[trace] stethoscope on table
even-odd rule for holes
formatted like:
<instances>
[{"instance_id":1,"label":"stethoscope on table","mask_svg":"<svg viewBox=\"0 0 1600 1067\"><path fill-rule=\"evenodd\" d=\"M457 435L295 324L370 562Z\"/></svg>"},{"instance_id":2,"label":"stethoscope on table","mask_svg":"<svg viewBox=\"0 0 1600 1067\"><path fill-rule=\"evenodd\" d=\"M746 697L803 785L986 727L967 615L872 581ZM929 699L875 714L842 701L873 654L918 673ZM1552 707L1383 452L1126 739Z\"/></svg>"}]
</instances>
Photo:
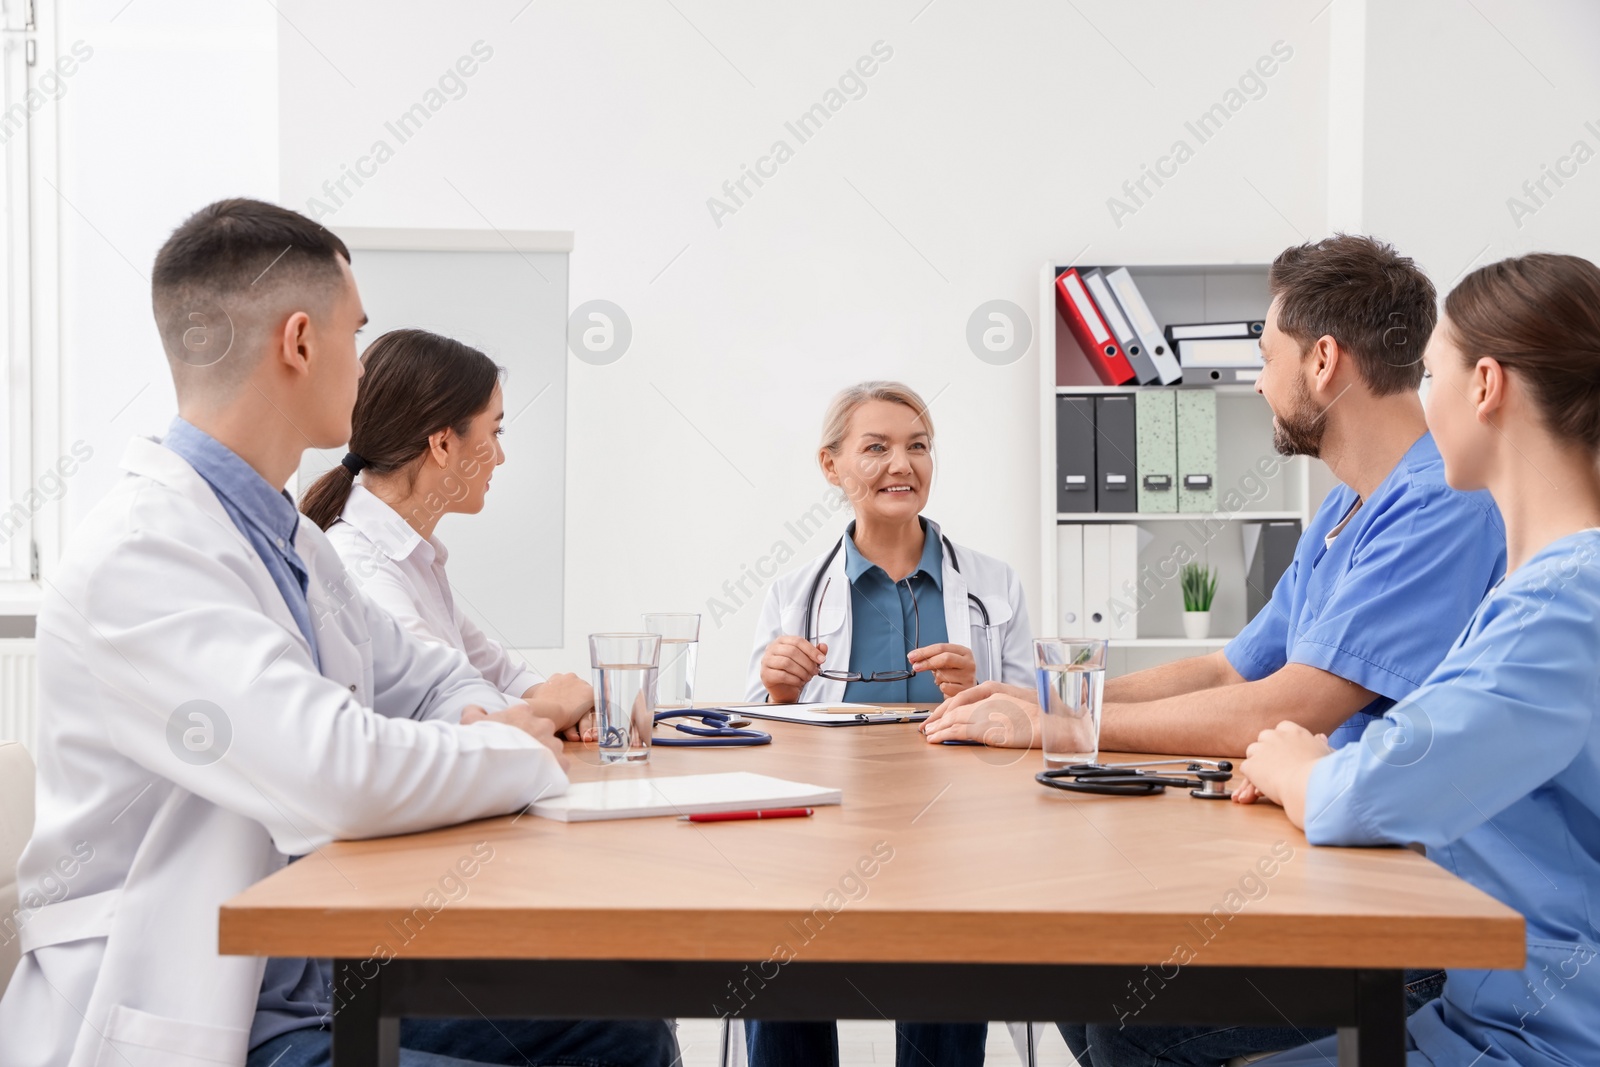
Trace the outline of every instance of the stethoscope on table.
<instances>
[{"instance_id":1,"label":"stethoscope on table","mask_svg":"<svg viewBox=\"0 0 1600 1067\"><path fill-rule=\"evenodd\" d=\"M658 724L666 722L686 737L652 737L652 744L656 746L677 747L751 747L770 744L773 736L763 731L751 729L752 721L727 711L712 709L694 709L690 708L657 712L653 721ZM673 718L699 718L700 725L666 721Z\"/></svg>"},{"instance_id":2,"label":"stethoscope on table","mask_svg":"<svg viewBox=\"0 0 1600 1067\"><path fill-rule=\"evenodd\" d=\"M1050 787L1068 791L1104 795L1132 796L1162 794L1167 786L1190 789L1190 795L1199 799L1230 799L1233 793L1225 787L1232 777L1233 764L1227 760L1191 759L1171 759L1113 764L1075 764L1037 774L1036 781ZM1192 776L1147 771L1143 768L1182 765Z\"/></svg>"},{"instance_id":3,"label":"stethoscope on table","mask_svg":"<svg viewBox=\"0 0 1600 1067\"><path fill-rule=\"evenodd\" d=\"M809 637L813 632L814 611L819 590L831 564L843 546L844 540L842 536L822 562L810 587L807 598L803 633ZM969 591L967 600L980 611L986 637L991 634L990 615L981 598ZM955 549L946 535L940 535L943 547L949 558L953 571L961 573ZM990 648L991 658L994 658L994 650Z\"/></svg>"}]
</instances>

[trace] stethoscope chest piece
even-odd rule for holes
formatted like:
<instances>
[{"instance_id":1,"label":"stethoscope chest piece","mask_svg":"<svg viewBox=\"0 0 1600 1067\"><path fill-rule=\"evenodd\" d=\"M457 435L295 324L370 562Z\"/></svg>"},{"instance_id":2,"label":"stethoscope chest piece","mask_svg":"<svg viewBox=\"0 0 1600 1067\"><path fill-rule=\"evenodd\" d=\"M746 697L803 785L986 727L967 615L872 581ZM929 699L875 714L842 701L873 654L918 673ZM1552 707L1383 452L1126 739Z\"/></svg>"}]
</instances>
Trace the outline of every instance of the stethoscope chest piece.
<instances>
[{"instance_id":1,"label":"stethoscope chest piece","mask_svg":"<svg viewBox=\"0 0 1600 1067\"><path fill-rule=\"evenodd\" d=\"M1226 787L1231 778L1231 766L1227 761L1221 761L1221 765L1230 769L1201 769L1193 771L1200 784L1199 786L1190 790L1190 795L1199 799L1231 799L1233 792Z\"/></svg>"},{"instance_id":2,"label":"stethoscope chest piece","mask_svg":"<svg viewBox=\"0 0 1600 1067\"><path fill-rule=\"evenodd\" d=\"M1133 796L1162 794L1167 787L1188 788L1192 797L1209 800L1227 800L1233 796L1227 785L1232 776L1232 762L1203 759L1183 760L1178 759L1111 764L1075 764L1041 772L1036 775L1036 781L1051 788L1098 795ZM1146 768L1181 765L1188 774L1163 774Z\"/></svg>"}]
</instances>

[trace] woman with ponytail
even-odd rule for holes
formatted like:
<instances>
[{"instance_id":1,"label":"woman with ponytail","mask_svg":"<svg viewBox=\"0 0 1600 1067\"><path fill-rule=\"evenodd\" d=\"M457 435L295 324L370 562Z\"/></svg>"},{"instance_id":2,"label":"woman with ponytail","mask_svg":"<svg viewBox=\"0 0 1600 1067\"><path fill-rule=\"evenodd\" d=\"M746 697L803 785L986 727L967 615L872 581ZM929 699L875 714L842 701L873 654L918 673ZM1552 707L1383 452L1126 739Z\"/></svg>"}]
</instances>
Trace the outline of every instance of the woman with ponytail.
<instances>
[{"instance_id":1,"label":"woman with ponytail","mask_svg":"<svg viewBox=\"0 0 1600 1067\"><path fill-rule=\"evenodd\" d=\"M1489 490L1506 522L1506 577L1490 591L1446 658L1420 688L1367 727L1359 742L1331 752L1324 740L1289 722L1262 733L1241 768L1250 783L1235 799L1278 802L1313 845L1423 845L1430 858L1525 916L1527 962L1523 971L1449 969L1442 995L1407 1020L1408 1064L1435 1067L1565 1067L1600 1064L1600 739L1600 469L1600 268L1576 256L1536 254L1494 263L1471 274L1451 293L1423 357L1431 381L1424 408L1452 488ZM1330 1039L1263 1061L1283 1067L1324 1064L1338 1057Z\"/></svg>"},{"instance_id":2,"label":"woman with ponytail","mask_svg":"<svg viewBox=\"0 0 1600 1067\"><path fill-rule=\"evenodd\" d=\"M508 695L521 699L575 740L579 720L593 708L592 689L573 674L558 674L547 681L482 632L455 603L446 574L447 551L433 531L445 513L474 514L482 510L494 469L505 460L499 441L504 416L500 368L482 352L455 340L415 328L384 333L365 350L348 451L339 465L322 475L301 498L301 511L326 532L360 590L417 637L453 646L464 653L483 677Z\"/></svg>"}]
</instances>

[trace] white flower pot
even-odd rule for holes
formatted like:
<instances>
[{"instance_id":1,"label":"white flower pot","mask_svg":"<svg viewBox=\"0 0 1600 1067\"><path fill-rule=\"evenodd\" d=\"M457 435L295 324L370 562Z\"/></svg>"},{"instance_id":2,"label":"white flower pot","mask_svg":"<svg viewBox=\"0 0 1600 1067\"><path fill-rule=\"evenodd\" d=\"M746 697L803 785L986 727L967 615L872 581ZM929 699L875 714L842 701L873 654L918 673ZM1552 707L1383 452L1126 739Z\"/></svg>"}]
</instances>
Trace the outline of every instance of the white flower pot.
<instances>
[{"instance_id":1,"label":"white flower pot","mask_svg":"<svg viewBox=\"0 0 1600 1067\"><path fill-rule=\"evenodd\" d=\"M1183 623L1185 635L1188 639L1195 640L1206 639L1209 635L1210 611L1184 611L1183 616Z\"/></svg>"}]
</instances>

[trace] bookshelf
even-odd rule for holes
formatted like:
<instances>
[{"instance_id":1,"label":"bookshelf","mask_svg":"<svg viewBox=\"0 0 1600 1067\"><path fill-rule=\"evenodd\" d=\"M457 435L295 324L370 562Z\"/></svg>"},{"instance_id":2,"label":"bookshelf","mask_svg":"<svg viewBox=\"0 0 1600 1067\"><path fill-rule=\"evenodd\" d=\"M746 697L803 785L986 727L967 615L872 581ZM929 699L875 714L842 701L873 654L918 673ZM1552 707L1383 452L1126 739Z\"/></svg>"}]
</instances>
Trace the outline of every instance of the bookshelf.
<instances>
[{"instance_id":1,"label":"bookshelf","mask_svg":"<svg viewBox=\"0 0 1600 1067\"><path fill-rule=\"evenodd\" d=\"M1141 585L1149 591L1139 615L1138 638L1112 640L1109 667L1113 675L1219 649L1245 625L1246 573L1244 523L1265 520L1298 520L1305 526L1320 500L1307 457L1283 458L1272 447L1272 413L1250 384L1234 383L1115 387L1102 385L1057 312L1055 278L1069 266L1093 266L1052 259L1042 266L1039 281L1040 315L1039 359L1042 587L1035 628L1040 635L1062 632L1056 527L1062 523L1129 523L1138 526ZM1206 387L1217 395L1219 512L1136 513L1057 513L1056 508L1056 398L1061 395L1089 395ZM1265 263L1126 265L1157 320L1164 324L1262 318L1270 301ZM1198 641L1183 637L1181 592L1175 580L1162 582L1155 570L1181 552L1180 544L1193 552L1193 559L1217 567L1218 584L1209 637ZM1265 459L1274 469L1272 477L1261 477L1257 464ZM1064 380L1058 382L1058 359Z\"/></svg>"},{"instance_id":2,"label":"bookshelf","mask_svg":"<svg viewBox=\"0 0 1600 1067\"><path fill-rule=\"evenodd\" d=\"M1058 513L1056 517L1058 523L1091 523L1096 522L1125 523L1135 519L1142 522L1194 521L1203 522L1209 520L1234 521L1266 521L1304 519L1299 511L1239 511L1235 512L1123 513L1102 512L1090 513Z\"/></svg>"}]
</instances>

